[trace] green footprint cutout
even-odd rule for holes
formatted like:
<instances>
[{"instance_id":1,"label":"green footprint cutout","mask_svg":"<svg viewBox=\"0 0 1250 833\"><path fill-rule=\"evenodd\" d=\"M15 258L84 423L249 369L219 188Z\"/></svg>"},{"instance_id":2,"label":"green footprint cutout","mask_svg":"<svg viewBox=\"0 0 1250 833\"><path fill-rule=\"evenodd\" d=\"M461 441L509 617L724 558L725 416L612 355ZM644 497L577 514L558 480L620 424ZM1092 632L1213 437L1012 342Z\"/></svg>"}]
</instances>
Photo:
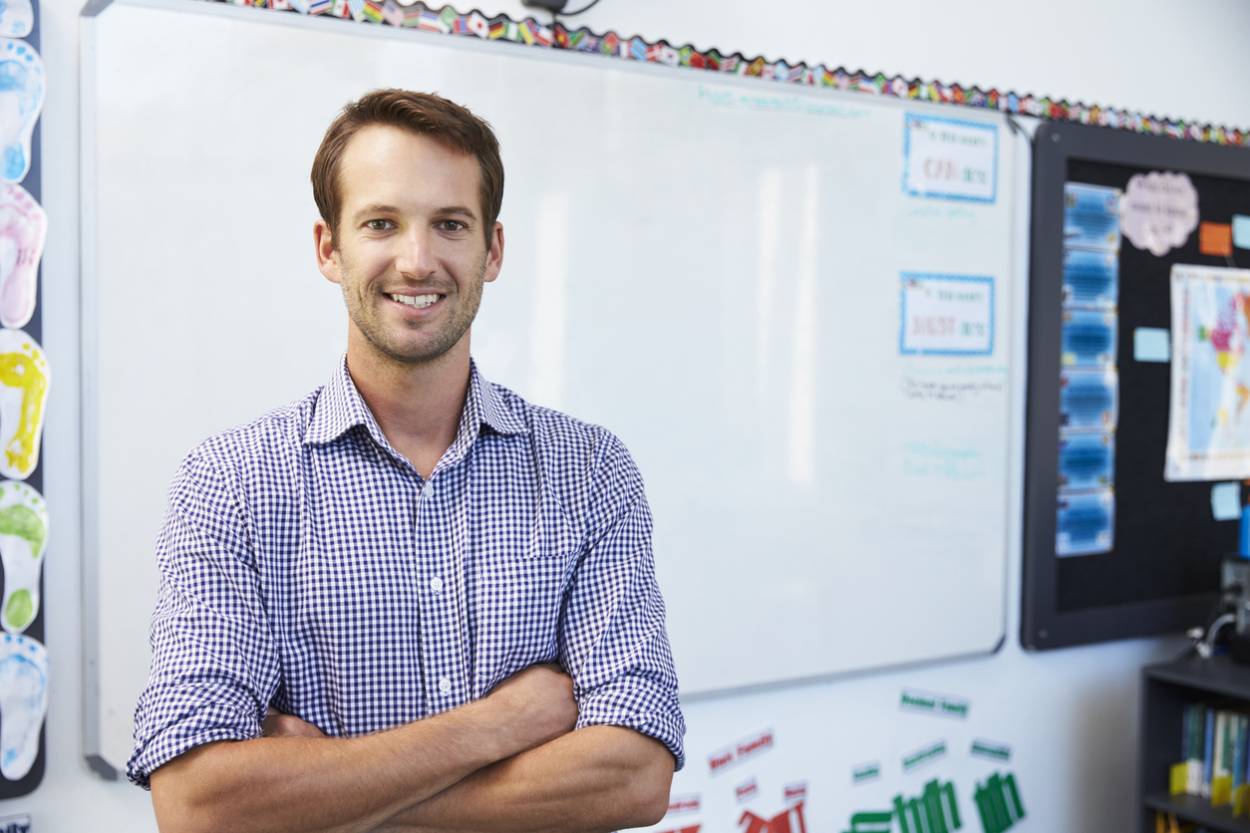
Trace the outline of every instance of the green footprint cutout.
<instances>
[{"instance_id":1,"label":"green footprint cutout","mask_svg":"<svg viewBox=\"0 0 1250 833\"><path fill-rule=\"evenodd\" d=\"M20 481L2 481L0 485L0 558L4 571L4 598L0 606L0 626L9 633L21 633L34 621L39 609L39 580L48 532L48 519L45 501L36 489Z\"/></svg>"}]
</instances>

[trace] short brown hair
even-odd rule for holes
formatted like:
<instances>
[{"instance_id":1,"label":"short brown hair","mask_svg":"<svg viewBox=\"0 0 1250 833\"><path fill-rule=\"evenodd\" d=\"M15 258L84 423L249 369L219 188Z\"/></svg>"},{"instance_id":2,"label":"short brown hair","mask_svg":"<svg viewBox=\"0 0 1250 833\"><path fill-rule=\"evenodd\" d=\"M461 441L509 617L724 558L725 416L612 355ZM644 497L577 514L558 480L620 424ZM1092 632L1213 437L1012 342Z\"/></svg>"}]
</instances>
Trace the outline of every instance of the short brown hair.
<instances>
[{"instance_id":1,"label":"short brown hair","mask_svg":"<svg viewBox=\"0 0 1250 833\"><path fill-rule=\"evenodd\" d=\"M437 95L392 88L376 90L347 105L329 127L314 158L311 175L315 202L334 239L342 203L338 179L338 172L344 150L350 139L359 129L371 124L387 124L427 136L454 150L474 155L480 164L480 197L486 240L489 247L493 228L501 209L504 184L504 172L497 139L489 124L463 107Z\"/></svg>"}]
</instances>

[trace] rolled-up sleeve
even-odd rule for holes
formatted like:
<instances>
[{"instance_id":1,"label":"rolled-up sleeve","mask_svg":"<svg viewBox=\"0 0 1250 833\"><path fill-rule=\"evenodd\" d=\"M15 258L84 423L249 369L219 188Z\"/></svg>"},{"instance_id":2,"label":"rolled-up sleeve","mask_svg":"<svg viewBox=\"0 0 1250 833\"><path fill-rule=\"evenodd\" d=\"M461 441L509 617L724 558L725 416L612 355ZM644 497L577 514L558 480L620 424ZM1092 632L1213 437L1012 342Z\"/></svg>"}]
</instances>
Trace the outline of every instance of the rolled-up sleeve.
<instances>
[{"instance_id":1,"label":"rolled-up sleeve","mask_svg":"<svg viewBox=\"0 0 1250 833\"><path fill-rule=\"evenodd\" d=\"M610 435L596 472L590 496L588 541L570 588L561 629L560 659L573 678L579 709L577 728L593 725L616 725L630 728L664 743L676 760L678 770L683 766L685 724L679 703L677 678L665 625L665 608L655 575L652 545L652 521L640 474L625 447Z\"/></svg>"},{"instance_id":2,"label":"rolled-up sleeve","mask_svg":"<svg viewBox=\"0 0 1250 833\"><path fill-rule=\"evenodd\" d=\"M215 741L251 739L261 735L261 723L278 682L278 660L265 614L245 516L235 486L212 459L198 449L185 459L170 489L168 512L156 548L161 583L150 629L152 660L148 682L137 704L134 725L135 748L127 766L127 778L146 789L153 770L196 747Z\"/></svg>"}]
</instances>

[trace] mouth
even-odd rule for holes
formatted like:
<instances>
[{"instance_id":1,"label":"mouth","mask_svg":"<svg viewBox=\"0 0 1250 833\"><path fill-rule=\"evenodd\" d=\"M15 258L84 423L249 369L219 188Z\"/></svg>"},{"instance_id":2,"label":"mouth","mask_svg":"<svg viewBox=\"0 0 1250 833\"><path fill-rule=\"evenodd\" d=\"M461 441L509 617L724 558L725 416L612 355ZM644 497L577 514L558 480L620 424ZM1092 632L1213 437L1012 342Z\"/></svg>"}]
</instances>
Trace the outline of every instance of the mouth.
<instances>
[{"instance_id":1,"label":"mouth","mask_svg":"<svg viewBox=\"0 0 1250 833\"><path fill-rule=\"evenodd\" d=\"M406 307L408 311L417 312L422 312L430 310L440 304L446 296L440 293L430 293L411 295L388 293L387 297L395 303Z\"/></svg>"}]
</instances>

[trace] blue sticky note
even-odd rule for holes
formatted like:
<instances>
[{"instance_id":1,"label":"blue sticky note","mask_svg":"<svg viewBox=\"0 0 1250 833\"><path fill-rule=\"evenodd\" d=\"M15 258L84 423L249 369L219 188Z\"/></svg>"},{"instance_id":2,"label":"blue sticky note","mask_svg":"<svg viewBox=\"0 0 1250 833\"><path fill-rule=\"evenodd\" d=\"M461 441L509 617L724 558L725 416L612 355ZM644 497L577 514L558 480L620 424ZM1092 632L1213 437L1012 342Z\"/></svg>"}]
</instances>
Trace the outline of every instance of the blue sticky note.
<instances>
[{"instance_id":1,"label":"blue sticky note","mask_svg":"<svg viewBox=\"0 0 1250 833\"><path fill-rule=\"evenodd\" d=\"M1170 334L1168 330L1155 328L1135 328L1134 333L1134 357L1137 362L1170 362Z\"/></svg>"},{"instance_id":2,"label":"blue sticky note","mask_svg":"<svg viewBox=\"0 0 1250 833\"><path fill-rule=\"evenodd\" d=\"M1233 242L1234 246L1241 248L1250 248L1250 216L1242 215L1233 215L1231 223Z\"/></svg>"},{"instance_id":3,"label":"blue sticky note","mask_svg":"<svg viewBox=\"0 0 1250 833\"><path fill-rule=\"evenodd\" d=\"M1250 216L1238 215L1234 215L1232 221L1232 232L1234 245L1239 248L1245 248L1250 249Z\"/></svg>"},{"instance_id":4,"label":"blue sticky note","mask_svg":"<svg viewBox=\"0 0 1250 833\"><path fill-rule=\"evenodd\" d=\"M1236 520L1240 518L1241 511L1240 486L1238 482L1215 483L1211 490L1211 505L1214 519L1218 521Z\"/></svg>"}]
</instances>

